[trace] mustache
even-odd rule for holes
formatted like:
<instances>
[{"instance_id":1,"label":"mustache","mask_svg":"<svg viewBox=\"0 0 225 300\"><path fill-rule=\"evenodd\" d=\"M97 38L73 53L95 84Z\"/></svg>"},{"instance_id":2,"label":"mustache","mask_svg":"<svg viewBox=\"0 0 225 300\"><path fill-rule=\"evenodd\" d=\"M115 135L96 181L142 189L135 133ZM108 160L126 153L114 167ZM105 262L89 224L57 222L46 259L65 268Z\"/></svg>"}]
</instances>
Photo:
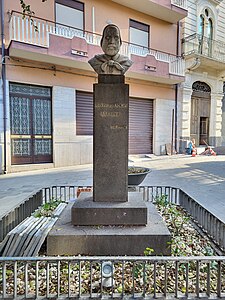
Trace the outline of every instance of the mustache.
<instances>
[{"instance_id":1,"label":"mustache","mask_svg":"<svg viewBox=\"0 0 225 300\"><path fill-rule=\"evenodd\" d=\"M106 47L109 48L113 48L113 49L117 48L116 44L110 44Z\"/></svg>"}]
</instances>

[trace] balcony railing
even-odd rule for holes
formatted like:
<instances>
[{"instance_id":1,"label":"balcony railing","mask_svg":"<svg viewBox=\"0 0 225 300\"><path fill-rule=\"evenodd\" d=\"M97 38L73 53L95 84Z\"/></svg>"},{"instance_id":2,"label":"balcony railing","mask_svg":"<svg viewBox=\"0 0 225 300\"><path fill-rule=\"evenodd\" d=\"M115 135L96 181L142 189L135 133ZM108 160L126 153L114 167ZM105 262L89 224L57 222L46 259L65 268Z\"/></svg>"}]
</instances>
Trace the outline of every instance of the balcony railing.
<instances>
[{"instance_id":1,"label":"balcony railing","mask_svg":"<svg viewBox=\"0 0 225 300\"><path fill-rule=\"evenodd\" d=\"M171 0L171 4L181 8L184 9L188 10L187 9L187 0Z\"/></svg>"},{"instance_id":2,"label":"balcony railing","mask_svg":"<svg viewBox=\"0 0 225 300\"><path fill-rule=\"evenodd\" d=\"M213 40L198 34L193 34L183 39L182 44L183 51L182 49L182 51L185 56L193 54L201 55L212 59L218 61L225 62L225 43L224 43L220 41Z\"/></svg>"},{"instance_id":3,"label":"balcony railing","mask_svg":"<svg viewBox=\"0 0 225 300\"><path fill-rule=\"evenodd\" d=\"M88 44L96 45L100 45L101 35L71 27L49 21L44 19L38 18L33 18L32 20L28 17L23 17L23 15L17 12L13 12L11 17L10 24L10 40L21 42L34 45L49 48L49 36L50 34L67 38L79 37L80 38L85 39ZM144 56L150 55L154 56L156 60L168 63L169 65L169 73L175 75L184 76L184 61L181 57L149 48L144 47L139 45L132 44L127 42L123 42L120 53L124 55L129 57L133 54L134 55L141 56L146 57Z\"/></svg>"}]
</instances>

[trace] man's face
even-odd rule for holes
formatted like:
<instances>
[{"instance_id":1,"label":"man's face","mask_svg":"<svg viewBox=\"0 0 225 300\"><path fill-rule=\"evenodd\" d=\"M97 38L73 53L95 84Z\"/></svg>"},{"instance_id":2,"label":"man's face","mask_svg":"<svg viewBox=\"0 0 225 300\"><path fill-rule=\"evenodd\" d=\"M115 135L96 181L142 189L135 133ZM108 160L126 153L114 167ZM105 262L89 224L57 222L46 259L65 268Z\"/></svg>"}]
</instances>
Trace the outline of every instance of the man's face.
<instances>
[{"instance_id":1,"label":"man's face","mask_svg":"<svg viewBox=\"0 0 225 300\"><path fill-rule=\"evenodd\" d=\"M117 28L113 27L108 27L105 31L102 42L102 49L106 55L110 56L114 56L115 55L119 52L120 46L120 34Z\"/></svg>"}]
</instances>

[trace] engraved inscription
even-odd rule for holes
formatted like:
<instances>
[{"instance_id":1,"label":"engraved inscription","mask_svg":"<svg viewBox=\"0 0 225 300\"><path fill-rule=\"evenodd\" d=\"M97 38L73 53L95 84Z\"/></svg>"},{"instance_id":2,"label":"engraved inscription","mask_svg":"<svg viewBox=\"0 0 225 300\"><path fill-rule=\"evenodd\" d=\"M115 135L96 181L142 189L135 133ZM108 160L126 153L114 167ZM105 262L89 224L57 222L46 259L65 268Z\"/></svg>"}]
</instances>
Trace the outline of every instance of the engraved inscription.
<instances>
[{"instance_id":1,"label":"engraved inscription","mask_svg":"<svg viewBox=\"0 0 225 300\"><path fill-rule=\"evenodd\" d=\"M120 116L120 112L112 112L102 111L104 112L100 112L100 116L103 117L119 117Z\"/></svg>"},{"instance_id":2,"label":"engraved inscription","mask_svg":"<svg viewBox=\"0 0 225 300\"><path fill-rule=\"evenodd\" d=\"M117 129L126 129L127 131L128 127L129 126L123 125L111 125L110 128L114 130Z\"/></svg>"},{"instance_id":3,"label":"engraved inscription","mask_svg":"<svg viewBox=\"0 0 225 300\"><path fill-rule=\"evenodd\" d=\"M111 108L109 109L113 108L111 109L116 108L127 108L127 104L119 103L110 104L106 103L99 103L95 105L95 108Z\"/></svg>"}]
</instances>

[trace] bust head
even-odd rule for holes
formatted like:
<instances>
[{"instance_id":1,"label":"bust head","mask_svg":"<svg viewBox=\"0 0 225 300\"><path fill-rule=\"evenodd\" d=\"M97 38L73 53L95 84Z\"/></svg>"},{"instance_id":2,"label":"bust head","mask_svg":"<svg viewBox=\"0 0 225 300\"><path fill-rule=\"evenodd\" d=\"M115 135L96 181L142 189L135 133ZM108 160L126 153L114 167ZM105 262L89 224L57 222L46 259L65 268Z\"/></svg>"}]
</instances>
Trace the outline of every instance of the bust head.
<instances>
[{"instance_id":1,"label":"bust head","mask_svg":"<svg viewBox=\"0 0 225 300\"><path fill-rule=\"evenodd\" d=\"M129 68L132 64L132 61L126 56L122 55L118 53L122 44L122 42L119 28L113 24L109 24L104 28L101 41L100 43L104 54L98 54L96 55L88 61L97 74L107 74L120 75L124 75Z\"/></svg>"},{"instance_id":2,"label":"bust head","mask_svg":"<svg viewBox=\"0 0 225 300\"><path fill-rule=\"evenodd\" d=\"M119 29L116 25L112 24L109 24L104 28L102 37L101 41L101 45L103 52L107 55L111 57L115 56L119 51L121 46L122 42Z\"/></svg>"}]
</instances>

